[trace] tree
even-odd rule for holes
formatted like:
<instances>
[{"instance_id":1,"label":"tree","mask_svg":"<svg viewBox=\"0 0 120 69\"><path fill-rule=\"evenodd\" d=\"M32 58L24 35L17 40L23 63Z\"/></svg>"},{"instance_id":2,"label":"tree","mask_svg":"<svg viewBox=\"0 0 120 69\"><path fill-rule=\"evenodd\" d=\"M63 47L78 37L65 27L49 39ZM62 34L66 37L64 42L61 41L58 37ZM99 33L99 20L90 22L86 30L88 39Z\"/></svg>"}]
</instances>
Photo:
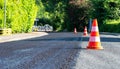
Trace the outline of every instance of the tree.
<instances>
[{"instance_id":1,"label":"tree","mask_svg":"<svg viewBox=\"0 0 120 69\"><path fill-rule=\"evenodd\" d=\"M91 1L93 5L94 10L93 10L92 14L94 15L92 15L93 17L98 19L98 22L100 27L100 31L104 31L107 32L105 31L110 32L120 32L119 28L120 26L120 0L91 0ZM117 30L114 30L115 29Z\"/></svg>"},{"instance_id":2,"label":"tree","mask_svg":"<svg viewBox=\"0 0 120 69\"><path fill-rule=\"evenodd\" d=\"M25 32L30 32L32 29L33 23L34 25L34 20L36 17L37 10L37 6L35 4L35 0L7 0L7 11L6 15L7 13L6 17L7 21L6 19L6 28L12 28L12 32L14 33ZM4 1L5 0L1 0L0 3L0 8L1 6L0 11L1 12L2 12L2 14L0 13L1 17L0 15L0 21L1 23L2 22L1 24L0 22L0 26L1 28L3 25L2 26L3 22L3 18L4 20L3 15L2 16L3 13L3 11L4 7L3 9Z\"/></svg>"},{"instance_id":3,"label":"tree","mask_svg":"<svg viewBox=\"0 0 120 69\"><path fill-rule=\"evenodd\" d=\"M65 9L67 5L67 0L46 0L48 1L44 0L36 0L36 3L39 8L38 15L37 13L37 18L41 19L39 21L39 23L43 24L47 24L45 23L52 25L55 31L59 31L64 30L65 26L65 21L66 13Z\"/></svg>"},{"instance_id":4,"label":"tree","mask_svg":"<svg viewBox=\"0 0 120 69\"><path fill-rule=\"evenodd\" d=\"M85 26L86 26L90 17L89 14L90 10L89 10L91 7L90 1L88 0L70 0L69 3L68 8L68 12L67 10L68 14L69 18L70 18L70 22L71 24L69 25L73 25L70 27L74 28L75 26L78 30L83 31L84 27Z\"/></svg>"},{"instance_id":5,"label":"tree","mask_svg":"<svg viewBox=\"0 0 120 69\"><path fill-rule=\"evenodd\" d=\"M94 11L91 13L94 15L91 15L95 18L98 18L101 23L103 23L105 20L110 19L119 19L120 17L120 1L119 3L120 0L115 0L117 1L111 0L91 0L91 1L93 5Z\"/></svg>"},{"instance_id":6,"label":"tree","mask_svg":"<svg viewBox=\"0 0 120 69\"><path fill-rule=\"evenodd\" d=\"M4 1L2 0L0 0L0 28L3 28L4 18Z\"/></svg>"}]
</instances>

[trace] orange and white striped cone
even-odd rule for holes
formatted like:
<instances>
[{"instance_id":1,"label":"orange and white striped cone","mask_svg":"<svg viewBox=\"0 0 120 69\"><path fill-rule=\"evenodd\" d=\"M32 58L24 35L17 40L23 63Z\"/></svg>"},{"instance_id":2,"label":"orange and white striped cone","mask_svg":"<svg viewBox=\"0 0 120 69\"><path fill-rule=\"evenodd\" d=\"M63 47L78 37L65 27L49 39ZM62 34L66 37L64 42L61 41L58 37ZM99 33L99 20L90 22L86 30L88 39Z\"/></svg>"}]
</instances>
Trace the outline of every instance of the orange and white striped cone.
<instances>
[{"instance_id":1,"label":"orange and white striped cone","mask_svg":"<svg viewBox=\"0 0 120 69\"><path fill-rule=\"evenodd\" d=\"M89 43L88 44L87 49L103 49L103 47L101 45L100 41L99 32L98 28L97 19L94 19L92 25L92 29L90 35Z\"/></svg>"},{"instance_id":2,"label":"orange and white striped cone","mask_svg":"<svg viewBox=\"0 0 120 69\"><path fill-rule=\"evenodd\" d=\"M87 27L85 25L83 36L87 36L88 35L87 32Z\"/></svg>"},{"instance_id":3,"label":"orange and white striped cone","mask_svg":"<svg viewBox=\"0 0 120 69\"><path fill-rule=\"evenodd\" d=\"M74 28L74 34L77 34L77 30L78 29Z\"/></svg>"}]
</instances>

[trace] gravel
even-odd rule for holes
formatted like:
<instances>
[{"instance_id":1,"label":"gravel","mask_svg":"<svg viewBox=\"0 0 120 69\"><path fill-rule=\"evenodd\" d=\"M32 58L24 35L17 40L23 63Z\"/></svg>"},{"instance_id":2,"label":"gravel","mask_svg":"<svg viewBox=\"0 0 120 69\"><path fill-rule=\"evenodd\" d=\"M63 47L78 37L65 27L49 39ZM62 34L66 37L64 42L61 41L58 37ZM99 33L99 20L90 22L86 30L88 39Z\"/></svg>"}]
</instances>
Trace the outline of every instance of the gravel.
<instances>
[{"instance_id":1,"label":"gravel","mask_svg":"<svg viewBox=\"0 0 120 69\"><path fill-rule=\"evenodd\" d=\"M29 40L27 36L27 38L23 40L18 40L16 41L12 40L12 42L9 38L9 41L4 41L0 43L0 69L119 69L120 67L120 46L120 35L118 34L101 33L101 43L104 49L102 50L94 50L86 49L86 47L88 44L89 36L85 37L82 36L83 33L73 34L75 33L67 32L62 32L60 33L44 33L44 36L42 33L42 37L39 33L29 34L25 34L28 35L29 35ZM22 35L18 34L20 35L12 36L16 37L21 36L23 39L25 36L26 35ZM8 36L4 36L7 38L3 38L1 35L3 41L3 39L7 39ZM8 37L11 38L13 37Z\"/></svg>"}]
</instances>

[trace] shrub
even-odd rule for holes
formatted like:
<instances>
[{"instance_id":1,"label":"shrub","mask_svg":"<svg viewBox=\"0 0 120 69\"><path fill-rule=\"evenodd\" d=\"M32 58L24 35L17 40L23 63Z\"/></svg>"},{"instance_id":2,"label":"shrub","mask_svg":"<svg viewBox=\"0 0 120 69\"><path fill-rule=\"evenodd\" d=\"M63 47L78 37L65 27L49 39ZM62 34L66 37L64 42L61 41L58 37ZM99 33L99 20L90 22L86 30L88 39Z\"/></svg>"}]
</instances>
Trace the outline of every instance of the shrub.
<instances>
[{"instance_id":1,"label":"shrub","mask_svg":"<svg viewBox=\"0 0 120 69\"><path fill-rule=\"evenodd\" d=\"M6 16L6 28L11 28L13 33L15 33L28 32L32 31L32 27L34 23L34 19L36 18L37 8L37 6L35 4L35 0L15 0L17 1L13 0L7 0L7 4L6 5L7 8L6 11L7 9L6 13L7 11ZM1 28L3 23L3 19L1 19L1 18L5 18L1 16L0 15L0 22L2 20L2 24L1 22L0 26ZM4 0L1 0L0 3L2 1L3 2L2 5L4 2ZM0 11L0 13L2 9L3 10L2 8ZM3 6L2 7L3 9Z\"/></svg>"}]
</instances>

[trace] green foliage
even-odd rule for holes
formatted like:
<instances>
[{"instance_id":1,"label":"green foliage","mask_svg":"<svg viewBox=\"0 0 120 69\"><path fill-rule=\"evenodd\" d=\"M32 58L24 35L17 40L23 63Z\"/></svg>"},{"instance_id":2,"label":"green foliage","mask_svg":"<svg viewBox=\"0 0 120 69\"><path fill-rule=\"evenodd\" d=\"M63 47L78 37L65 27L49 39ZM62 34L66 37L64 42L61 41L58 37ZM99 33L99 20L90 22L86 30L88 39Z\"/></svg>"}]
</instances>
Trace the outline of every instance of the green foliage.
<instances>
[{"instance_id":1,"label":"green foliage","mask_svg":"<svg viewBox=\"0 0 120 69\"><path fill-rule=\"evenodd\" d=\"M12 28L12 32L15 33L26 32L30 32L32 29L33 23L34 25L34 20L36 17L37 10L37 6L35 4L35 0L15 0L17 1L13 0L7 0L7 7L6 5L7 9L7 11L6 15L7 13L6 17L7 21L6 19L6 28ZM1 17L0 18L0 20L2 20L2 22L3 24L3 19L2 19L1 18L4 18L3 16ZM1 1L4 2L4 0ZM5 4L3 3L2 3L3 5ZM3 9L2 10L3 12ZM2 26L1 27L2 29Z\"/></svg>"},{"instance_id":2,"label":"green foliage","mask_svg":"<svg viewBox=\"0 0 120 69\"><path fill-rule=\"evenodd\" d=\"M90 17L89 14L90 16L89 12L90 14L90 7L91 9L90 1L88 0L71 0L69 3L67 11L69 18L71 24L70 24L72 28L72 30L75 26L79 31L83 31L85 25L86 26L88 23L88 21Z\"/></svg>"},{"instance_id":3,"label":"green foliage","mask_svg":"<svg viewBox=\"0 0 120 69\"><path fill-rule=\"evenodd\" d=\"M52 25L55 31L60 31L64 29L65 27L65 20L66 14L65 10L67 3L65 0L54 0L56 1L50 0L49 1L43 0L36 0L36 3L39 8L38 11L37 18L41 18L40 19L39 23L45 24L49 24Z\"/></svg>"},{"instance_id":4,"label":"green foliage","mask_svg":"<svg viewBox=\"0 0 120 69\"><path fill-rule=\"evenodd\" d=\"M59 31L66 29L69 31L72 31L75 26L79 31L83 31L84 27L84 26L88 25L88 20L91 18L97 18L98 20L98 22L100 26L101 31L104 31L104 27L102 27L102 26L107 24L111 22L112 24L112 26L115 21L116 21L117 24L119 24L118 20L120 19L120 2L119 2L120 0L115 0L117 1L111 0L53 0L55 1L51 0L48 1L44 0L36 0L36 2L39 8L38 15L37 17L40 18L40 22L45 23L43 24L47 23L53 26L54 28L54 30ZM114 26L111 28L115 27L117 26Z\"/></svg>"},{"instance_id":5,"label":"green foliage","mask_svg":"<svg viewBox=\"0 0 120 69\"><path fill-rule=\"evenodd\" d=\"M40 22L41 24L41 22L45 24L46 23L47 23L53 26L54 30L57 31L61 31L67 29L68 31L72 31L74 27L74 25L75 23L77 27L80 31L82 27L83 30L83 26L87 25L89 17L89 14L88 14L90 6L89 7L90 2L89 4L90 1L86 0L81 1L79 0L73 1L77 3L71 4L70 5L71 0L48 0L50 1L42 0L36 0L36 2L39 8L38 15L37 17L40 18L39 24Z\"/></svg>"},{"instance_id":6,"label":"green foliage","mask_svg":"<svg viewBox=\"0 0 120 69\"><path fill-rule=\"evenodd\" d=\"M120 0L7 0L7 14L6 18L7 18L6 28L12 28L13 33L24 32L30 32L32 29L33 23L34 25L34 20L36 17L40 19L39 22L40 23L39 25L49 24L52 25L55 31L62 31L67 29L69 31L73 31L73 28L76 27L78 31L83 31L84 27L84 26L88 25L88 20L91 18L97 18L99 23L100 31L118 32L120 32L119 28L120 26ZM4 0L0 0L0 28L3 28L4 20ZM113 31L113 28L117 30Z\"/></svg>"},{"instance_id":7,"label":"green foliage","mask_svg":"<svg viewBox=\"0 0 120 69\"><path fill-rule=\"evenodd\" d=\"M119 32L120 34L120 28L119 30L120 26L120 19L116 20L105 20L104 22L100 27L100 31L107 32Z\"/></svg>"},{"instance_id":8,"label":"green foliage","mask_svg":"<svg viewBox=\"0 0 120 69\"><path fill-rule=\"evenodd\" d=\"M107 18L105 19L120 19L120 4L119 0L114 1L112 0L108 1L106 1L105 4L105 8L107 12L107 17L106 15Z\"/></svg>"},{"instance_id":9,"label":"green foliage","mask_svg":"<svg viewBox=\"0 0 120 69\"><path fill-rule=\"evenodd\" d=\"M53 15L54 14L53 16L52 14L52 18L53 20L51 23L54 27L56 30L57 31L59 31L63 30L64 26L65 21L64 23L65 15L65 6L63 2L58 2L55 6Z\"/></svg>"},{"instance_id":10,"label":"green foliage","mask_svg":"<svg viewBox=\"0 0 120 69\"><path fill-rule=\"evenodd\" d=\"M114 19L112 20L116 19L120 19L120 1L119 3L120 0L115 0L117 1L111 0L91 0L93 5L93 11L91 15L94 17L92 18L98 18L101 23L102 23L106 20L111 19L111 20Z\"/></svg>"},{"instance_id":11,"label":"green foliage","mask_svg":"<svg viewBox=\"0 0 120 69\"><path fill-rule=\"evenodd\" d=\"M3 28L3 24L4 18L3 20L4 16L4 1L2 0L0 0L0 28Z\"/></svg>"},{"instance_id":12,"label":"green foliage","mask_svg":"<svg viewBox=\"0 0 120 69\"><path fill-rule=\"evenodd\" d=\"M100 26L100 31L115 32L120 32L119 28L120 26L120 0L91 0L91 1L93 5L93 9L92 14L91 14L93 18L97 18L98 20L98 22Z\"/></svg>"},{"instance_id":13,"label":"green foliage","mask_svg":"<svg viewBox=\"0 0 120 69\"><path fill-rule=\"evenodd\" d=\"M93 8L92 9L92 14L91 12L92 18L97 18L98 19L98 23L103 23L103 22L106 18L107 13L105 12L107 12L104 6L104 4L105 0L91 0Z\"/></svg>"},{"instance_id":14,"label":"green foliage","mask_svg":"<svg viewBox=\"0 0 120 69\"><path fill-rule=\"evenodd\" d=\"M102 26L101 24L100 30L103 32L115 32L120 33L120 29L118 28L120 28L120 24L103 24Z\"/></svg>"}]
</instances>

